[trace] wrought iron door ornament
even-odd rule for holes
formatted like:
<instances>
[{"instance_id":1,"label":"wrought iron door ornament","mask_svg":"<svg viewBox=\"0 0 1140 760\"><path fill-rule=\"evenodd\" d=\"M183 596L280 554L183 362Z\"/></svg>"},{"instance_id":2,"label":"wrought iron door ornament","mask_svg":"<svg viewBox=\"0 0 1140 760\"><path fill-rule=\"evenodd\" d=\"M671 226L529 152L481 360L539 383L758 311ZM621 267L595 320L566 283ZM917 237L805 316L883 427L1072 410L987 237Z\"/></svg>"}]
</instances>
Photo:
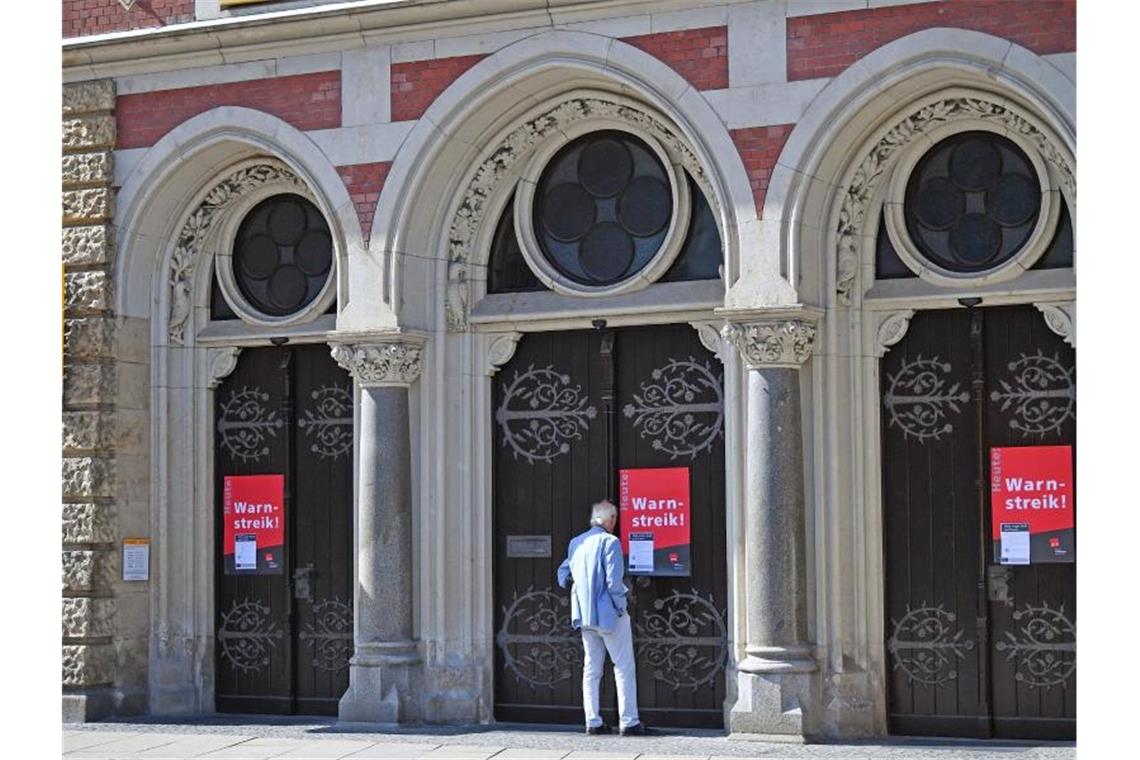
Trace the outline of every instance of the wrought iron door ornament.
<instances>
[{"instance_id":1,"label":"wrought iron door ornament","mask_svg":"<svg viewBox=\"0 0 1140 760\"><path fill-rule=\"evenodd\" d=\"M889 425L897 425L905 436L913 436L923 443L929 438L937 440L954 429L949 420L950 413L961 413L960 405L969 400L969 391L959 389L959 383L948 383L952 368L950 362L943 362L936 356L926 360L920 355L913 360L904 362L897 372L888 376L888 388L884 398L884 404L889 414Z\"/></svg>"},{"instance_id":2,"label":"wrought iron door ornament","mask_svg":"<svg viewBox=\"0 0 1140 760\"><path fill-rule=\"evenodd\" d=\"M270 450L268 444L269 438L275 438L278 430L283 427L284 421L279 418L277 411L265 406L271 396L258 387L243 387L232 392L229 399L222 404L221 413L217 425L221 446L227 450L233 458L246 462L256 462L269 456Z\"/></svg>"},{"instance_id":3,"label":"wrought iron door ornament","mask_svg":"<svg viewBox=\"0 0 1140 760\"><path fill-rule=\"evenodd\" d=\"M306 629L299 634L300 639L306 642L312 654L311 665L320 670L332 673L345 669L353 652L353 636L352 605L337 598L327 599L313 605L313 619L307 623Z\"/></svg>"},{"instance_id":4,"label":"wrought iron door ornament","mask_svg":"<svg viewBox=\"0 0 1140 760\"><path fill-rule=\"evenodd\" d=\"M894 630L887 644L887 648L893 659L893 669L903 670L910 684L940 687L949 681L957 679L956 661L965 658L965 652L975 649L975 641L963 639L964 631L957 629L955 613L945 611L941 605L932 607L924 605L912 611L908 605L906 615L899 621L892 620Z\"/></svg>"},{"instance_id":5,"label":"wrought iron door ornament","mask_svg":"<svg viewBox=\"0 0 1140 760\"><path fill-rule=\"evenodd\" d=\"M1073 367L1064 367L1058 356L1048 357L1039 349L1035 355L1021 354L1020 359L1011 362L1006 366L1011 375L999 381L1002 390L993 390L990 395L991 402L1001 402L1000 411L1005 412L1013 406L1013 416L1008 425L1023 437L1035 435L1043 437L1052 432L1060 433L1062 427L1069 419L1075 419L1076 392Z\"/></svg>"},{"instance_id":6,"label":"wrought iron door ornament","mask_svg":"<svg viewBox=\"0 0 1140 760\"><path fill-rule=\"evenodd\" d=\"M706 599L695 588L690 594L674 590L673 595L653 600L653 611L646 611L638 620L634 639L639 658L652 667L655 679L670 685L674 691L684 688L695 690L703 686L714 687L718 675L725 667L728 651L725 611L717 609L711 594Z\"/></svg>"},{"instance_id":7,"label":"wrought iron door ornament","mask_svg":"<svg viewBox=\"0 0 1140 760\"><path fill-rule=\"evenodd\" d=\"M624 406L623 413L626 418L633 418L634 427L639 428L642 438L652 438L652 449L669 454L673 460L682 455L694 459L703 449L711 451L714 441L723 435L723 401L720 378L714 373L706 361L702 366L691 356L686 360L670 360L667 364L652 371L650 380L641 382L641 394L633 394L634 402Z\"/></svg>"},{"instance_id":8,"label":"wrought iron door ornament","mask_svg":"<svg viewBox=\"0 0 1140 760\"><path fill-rule=\"evenodd\" d=\"M310 395L315 403L315 408L305 408L304 417L297 422L307 438L313 439L309 449L321 457L335 460L351 451L353 440L353 400L351 392L347 389L336 385L322 387L312 391Z\"/></svg>"},{"instance_id":9,"label":"wrought iron door ornament","mask_svg":"<svg viewBox=\"0 0 1140 760\"><path fill-rule=\"evenodd\" d=\"M581 438L589 423L597 414L597 410L582 392L581 385L570 385L570 375L555 372L552 365L537 369L531 364L525 373L516 372L513 380L505 389L503 399L494 417L502 430L504 444L512 449L516 458L521 455L530 464L540 461L550 461L570 451L570 441Z\"/></svg>"},{"instance_id":10,"label":"wrought iron door ornament","mask_svg":"<svg viewBox=\"0 0 1140 760\"><path fill-rule=\"evenodd\" d=\"M552 689L557 683L570 679L574 671L582 667L583 651L581 635L572 628L569 613L569 597L554 593L550 587L536 591L531 585L521 597L516 592L510 606L504 608L503 623L496 636L496 643L503 655L505 667L520 682L527 683L532 689L545 688Z\"/></svg>"},{"instance_id":11,"label":"wrought iron door ornament","mask_svg":"<svg viewBox=\"0 0 1140 760\"><path fill-rule=\"evenodd\" d=\"M228 661L233 669L248 673L258 672L270 663L270 651L284 635L276 622L269 620L271 609L259 601L252 601L247 598L242 602L233 601L231 609L222 616L222 622L217 634L223 658Z\"/></svg>"},{"instance_id":12,"label":"wrought iron door ornament","mask_svg":"<svg viewBox=\"0 0 1140 760\"><path fill-rule=\"evenodd\" d=\"M1068 680L1076 669L1076 639L1075 624L1065 616L1063 603L1058 609L1051 609L1046 602L1037 608L1027 603L1025 609L1013 613L1013 622L1020 624L1016 634L1006 631L1006 640L997 642L996 650L1006 653L1006 660L1017 663L1015 679L1028 687L1049 690L1058 684L1068 689Z\"/></svg>"}]
</instances>

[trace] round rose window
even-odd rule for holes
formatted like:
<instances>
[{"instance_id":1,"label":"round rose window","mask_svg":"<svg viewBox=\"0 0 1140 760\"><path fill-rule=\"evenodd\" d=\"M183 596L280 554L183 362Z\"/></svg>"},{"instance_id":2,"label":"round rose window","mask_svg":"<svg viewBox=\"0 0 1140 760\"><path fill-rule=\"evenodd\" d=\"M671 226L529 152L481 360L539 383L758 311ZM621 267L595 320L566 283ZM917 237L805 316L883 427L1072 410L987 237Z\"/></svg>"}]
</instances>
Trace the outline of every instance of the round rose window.
<instances>
[{"instance_id":1,"label":"round rose window","mask_svg":"<svg viewBox=\"0 0 1140 760\"><path fill-rule=\"evenodd\" d=\"M673 211L673 195L668 174L655 153L641 139L621 131L592 132L565 145L546 165L535 189L533 212L534 233L543 255L561 275L576 283L589 286L605 286L621 282L647 266L659 252L668 233Z\"/></svg>"},{"instance_id":2,"label":"round rose window","mask_svg":"<svg viewBox=\"0 0 1140 760\"><path fill-rule=\"evenodd\" d=\"M251 306L265 315L277 317L295 313L314 301L325 286L332 264L332 240L327 223L317 208L304 197L289 194L271 197L254 207L240 225L235 242L233 256L233 273L238 289Z\"/></svg>"},{"instance_id":3,"label":"round rose window","mask_svg":"<svg viewBox=\"0 0 1140 760\"><path fill-rule=\"evenodd\" d=\"M1021 149L1011 141L994 133L974 131L962 133L939 142L915 166L906 186L904 213L907 233L922 255L937 266L953 272L969 273L992 269L1016 256L1029 240L1037 223L1042 201L1041 189L1034 167Z\"/></svg>"}]
</instances>

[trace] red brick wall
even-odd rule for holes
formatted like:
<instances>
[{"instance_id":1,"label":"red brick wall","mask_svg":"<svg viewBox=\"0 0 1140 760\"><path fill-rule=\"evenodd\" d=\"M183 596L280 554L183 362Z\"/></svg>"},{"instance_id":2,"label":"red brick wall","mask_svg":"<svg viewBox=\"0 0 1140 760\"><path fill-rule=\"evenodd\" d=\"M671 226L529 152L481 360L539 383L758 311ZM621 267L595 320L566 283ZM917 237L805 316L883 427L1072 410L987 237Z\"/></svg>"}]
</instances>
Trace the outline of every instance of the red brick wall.
<instances>
[{"instance_id":1,"label":"red brick wall","mask_svg":"<svg viewBox=\"0 0 1140 760\"><path fill-rule=\"evenodd\" d=\"M391 120L396 121L418 119L430 105L453 81L486 56L482 55L469 55L399 63L391 65Z\"/></svg>"},{"instance_id":2,"label":"red brick wall","mask_svg":"<svg viewBox=\"0 0 1140 760\"><path fill-rule=\"evenodd\" d=\"M225 105L249 107L276 115L301 130L310 130L339 127L341 122L341 83L339 70L306 74L124 95L117 99L116 114L119 148L148 147L186 119L215 107Z\"/></svg>"},{"instance_id":3,"label":"red brick wall","mask_svg":"<svg viewBox=\"0 0 1140 760\"><path fill-rule=\"evenodd\" d=\"M141 28L165 26L171 24L194 21L194 0L137 0L129 11L123 8L118 0L63 0L62 17L62 33L65 38L114 32Z\"/></svg>"},{"instance_id":4,"label":"red brick wall","mask_svg":"<svg viewBox=\"0 0 1140 760\"><path fill-rule=\"evenodd\" d=\"M774 167L788 137L795 126L794 124L783 124L730 130L731 135L744 164L749 177L758 216L762 215L763 203Z\"/></svg>"},{"instance_id":5,"label":"red brick wall","mask_svg":"<svg viewBox=\"0 0 1140 760\"><path fill-rule=\"evenodd\" d=\"M1025 47L1040 55L1076 51L1076 0L952 0L948 2L915 4L788 18L787 23L787 68L789 81L835 76L858 59L885 43L923 29L935 27L948 27L973 30L1005 38Z\"/></svg>"},{"instance_id":6,"label":"red brick wall","mask_svg":"<svg viewBox=\"0 0 1140 760\"><path fill-rule=\"evenodd\" d=\"M674 69L699 90L719 89L728 88L727 26L717 26L629 37L622 40L656 57Z\"/></svg>"},{"instance_id":7,"label":"red brick wall","mask_svg":"<svg viewBox=\"0 0 1140 760\"><path fill-rule=\"evenodd\" d=\"M728 81L727 27L720 26L628 37L624 41L658 58L676 70L699 90L727 88ZM476 63L483 59L486 55L470 55L399 63L391 65L391 117L393 121L418 119L438 96L453 82Z\"/></svg>"},{"instance_id":8,"label":"red brick wall","mask_svg":"<svg viewBox=\"0 0 1140 760\"><path fill-rule=\"evenodd\" d=\"M380 193L391 166L391 161L341 166L336 168L342 178L355 206L361 225L365 242L369 240L371 227Z\"/></svg>"}]
</instances>

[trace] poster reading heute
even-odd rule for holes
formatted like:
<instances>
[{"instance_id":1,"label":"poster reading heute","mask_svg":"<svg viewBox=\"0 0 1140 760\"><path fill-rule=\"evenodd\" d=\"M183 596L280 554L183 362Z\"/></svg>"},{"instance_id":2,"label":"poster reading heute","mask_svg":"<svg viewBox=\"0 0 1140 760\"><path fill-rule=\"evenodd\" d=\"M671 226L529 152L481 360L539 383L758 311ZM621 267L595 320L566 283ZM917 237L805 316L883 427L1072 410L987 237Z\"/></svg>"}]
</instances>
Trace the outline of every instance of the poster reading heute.
<instances>
[{"instance_id":1,"label":"poster reading heute","mask_svg":"<svg viewBox=\"0 0 1140 760\"><path fill-rule=\"evenodd\" d=\"M285 521L284 498L284 476L280 474L225 476L223 486L223 542L224 572L228 575L252 574L267 575L283 573L284 525Z\"/></svg>"},{"instance_id":2,"label":"poster reading heute","mask_svg":"<svg viewBox=\"0 0 1140 760\"><path fill-rule=\"evenodd\" d=\"M633 575L691 576L690 548L691 516L689 468L685 467L619 469L620 535L629 573Z\"/></svg>"},{"instance_id":3,"label":"poster reading heute","mask_svg":"<svg viewBox=\"0 0 1140 760\"><path fill-rule=\"evenodd\" d=\"M994 562L1011 565L1075 562L1075 497L1072 446L1056 446L994 447L990 453L991 505L993 552Z\"/></svg>"}]
</instances>

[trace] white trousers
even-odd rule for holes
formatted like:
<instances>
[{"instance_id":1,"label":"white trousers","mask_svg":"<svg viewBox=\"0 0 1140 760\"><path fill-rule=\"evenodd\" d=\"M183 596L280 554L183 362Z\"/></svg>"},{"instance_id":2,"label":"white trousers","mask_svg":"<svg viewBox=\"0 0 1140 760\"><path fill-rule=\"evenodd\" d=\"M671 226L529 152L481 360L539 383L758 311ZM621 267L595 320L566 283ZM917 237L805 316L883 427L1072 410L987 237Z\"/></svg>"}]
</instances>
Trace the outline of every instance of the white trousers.
<instances>
[{"instance_id":1,"label":"white trousers","mask_svg":"<svg viewBox=\"0 0 1140 760\"><path fill-rule=\"evenodd\" d=\"M600 726L603 722L599 713L599 690L604 668L605 655L607 651L614 664L614 668L621 728L626 728L639 722L634 651L631 627L630 616L627 612L619 618L616 628L608 633L590 629L582 629L584 652L583 675L583 700L587 727Z\"/></svg>"}]
</instances>

